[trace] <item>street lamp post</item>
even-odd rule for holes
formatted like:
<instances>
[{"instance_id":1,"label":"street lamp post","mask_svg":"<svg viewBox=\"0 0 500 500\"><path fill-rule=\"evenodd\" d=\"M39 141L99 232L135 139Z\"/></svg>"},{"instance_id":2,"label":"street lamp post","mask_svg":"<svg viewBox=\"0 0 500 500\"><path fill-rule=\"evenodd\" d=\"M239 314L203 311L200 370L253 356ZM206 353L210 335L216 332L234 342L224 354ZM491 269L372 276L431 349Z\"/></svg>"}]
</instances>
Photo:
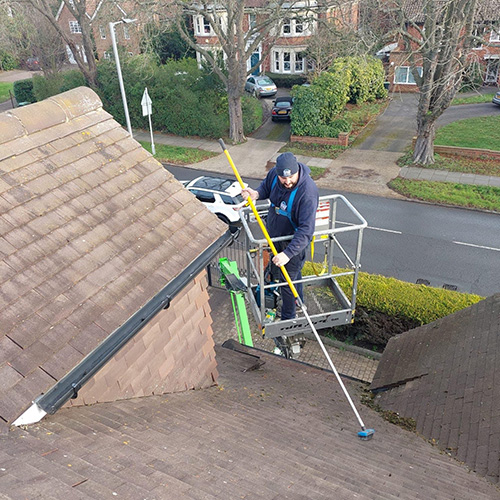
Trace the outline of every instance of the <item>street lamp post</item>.
<instances>
[{"instance_id":1,"label":"street lamp post","mask_svg":"<svg viewBox=\"0 0 500 500\"><path fill-rule=\"evenodd\" d=\"M115 22L110 22L109 25L110 32L114 55L117 71L119 83L124 109L127 128L129 133L132 138L133 136L130 120L126 95L123 80L117 45L116 40L115 31L114 27L119 24L123 23L127 24L132 23L136 21L136 19L126 19L124 18L119 21Z\"/></svg>"}]
</instances>

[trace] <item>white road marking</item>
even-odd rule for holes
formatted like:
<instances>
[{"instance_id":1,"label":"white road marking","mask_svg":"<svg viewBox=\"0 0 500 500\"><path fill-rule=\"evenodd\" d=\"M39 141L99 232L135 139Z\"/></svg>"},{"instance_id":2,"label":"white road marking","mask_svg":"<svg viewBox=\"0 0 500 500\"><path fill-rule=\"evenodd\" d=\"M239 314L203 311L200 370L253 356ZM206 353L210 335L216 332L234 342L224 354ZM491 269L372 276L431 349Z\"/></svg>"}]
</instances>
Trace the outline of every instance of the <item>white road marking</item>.
<instances>
[{"instance_id":1,"label":"white road marking","mask_svg":"<svg viewBox=\"0 0 500 500\"><path fill-rule=\"evenodd\" d=\"M500 248L490 247L481 245L477 245L463 242L455 241L452 242L459 245L460 245L483 249L489 250L498 251L500 252Z\"/></svg>"},{"instance_id":2,"label":"white road marking","mask_svg":"<svg viewBox=\"0 0 500 500\"><path fill-rule=\"evenodd\" d=\"M377 227L367 226L368 229L370 229L385 232L397 234L404 234L400 231L393 230L380 228Z\"/></svg>"}]
</instances>

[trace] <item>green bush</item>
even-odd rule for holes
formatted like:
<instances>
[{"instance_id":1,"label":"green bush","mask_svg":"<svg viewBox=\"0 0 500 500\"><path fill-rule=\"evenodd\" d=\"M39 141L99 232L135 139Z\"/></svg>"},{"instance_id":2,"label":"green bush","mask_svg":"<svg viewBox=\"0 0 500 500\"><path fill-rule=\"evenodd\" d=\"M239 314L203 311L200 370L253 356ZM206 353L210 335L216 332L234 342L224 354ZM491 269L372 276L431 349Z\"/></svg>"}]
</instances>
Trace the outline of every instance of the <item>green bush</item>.
<instances>
[{"instance_id":1,"label":"green bush","mask_svg":"<svg viewBox=\"0 0 500 500\"><path fill-rule=\"evenodd\" d=\"M32 103L36 102L36 99L33 93L33 83L32 79L26 79L24 80L19 80L15 82L13 87L14 93L17 103L27 102Z\"/></svg>"},{"instance_id":2,"label":"green bush","mask_svg":"<svg viewBox=\"0 0 500 500\"><path fill-rule=\"evenodd\" d=\"M385 74L381 61L375 57L369 56L356 56L354 57L345 57L336 59L329 71L335 74L343 75L348 83L348 101L354 104L358 104L377 99L387 97L387 91L384 86Z\"/></svg>"},{"instance_id":3,"label":"green bush","mask_svg":"<svg viewBox=\"0 0 500 500\"><path fill-rule=\"evenodd\" d=\"M426 324L465 308L478 302L484 298L477 295L463 293L421 285L412 284L392 278L360 272L358 282L356 305L361 306L369 310L382 312L391 316L405 318L417 321L421 324ZM341 276L336 279L344 291L350 290L352 283L352 276ZM304 266L304 274L314 274L314 269L310 262ZM346 270L337 269L333 272L341 272Z\"/></svg>"},{"instance_id":4,"label":"green bush","mask_svg":"<svg viewBox=\"0 0 500 500\"><path fill-rule=\"evenodd\" d=\"M301 85L307 81L306 76L302 75L297 75L277 74L269 72L265 73L273 80L277 87L284 88L291 88L296 85Z\"/></svg>"},{"instance_id":5,"label":"green bush","mask_svg":"<svg viewBox=\"0 0 500 500\"><path fill-rule=\"evenodd\" d=\"M164 65L159 65L145 56L128 57L124 55L122 61L123 75L131 123L134 128L148 128L148 118L142 116L141 101L145 86L152 100L152 122L154 130L185 136L198 136L215 138L228 135L229 123L227 94L218 80L214 80L213 75L199 69L196 60L190 59L171 61ZM99 93L105 109L120 123L126 124L115 65L113 61L102 61L98 66ZM242 105L244 132L249 133L261 124L261 112L257 109L260 105L259 101L243 98Z\"/></svg>"},{"instance_id":6,"label":"green bush","mask_svg":"<svg viewBox=\"0 0 500 500\"><path fill-rule=\"evenodd\" d=\"M15 69L19 66L19 63L17 59L12 55L2 50L0 50L0 70L5 71L9 71Z\"/></svg>"},{"instance_id":7,"label":"green bush","mask_svg":"<svg viewBox=\"0 0 500 500\"><path fill-rule=\"evenodd\" d=\"M347 94L348 82L343 75L324 72L309 86L298 86L293 88L294 104L294 112L292 113L291 126L292 134L300 136L331 137L338 137L339 132L348 132L352 129L351 123L344 119L337 118L344 108L347 102Z\"/></svg>"},{"instance_id":8,"label":"green bush","mask_svg":"<svg viewBox=\"0 0 500 500\"><path fill-rule=\"evenodd\" d=\"M60 89L63 81L62 76L59 72L49 78L41 75L34 75L32 79L33 85L33 93L37 101L41 101L56 94L60 93Z\"/></svg>"}]
</instances>

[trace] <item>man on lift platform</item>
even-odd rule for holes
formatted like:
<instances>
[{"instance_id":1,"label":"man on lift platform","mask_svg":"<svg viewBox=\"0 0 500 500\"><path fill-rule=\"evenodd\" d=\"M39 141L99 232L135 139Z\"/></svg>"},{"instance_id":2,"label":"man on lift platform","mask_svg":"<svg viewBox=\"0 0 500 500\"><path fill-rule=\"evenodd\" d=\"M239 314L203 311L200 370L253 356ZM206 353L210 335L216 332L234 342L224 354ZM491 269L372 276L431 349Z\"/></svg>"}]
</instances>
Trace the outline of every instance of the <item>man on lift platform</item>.
<instances>
[{"instance_id":1,"label":"man on lift platform","mask_svg":"<svg viewBox=\"0 0 500 500\"><path fill-rule=\"evenodd\" d=\"M267 217L266 226L271 238L293 235L293 239L274 243L278 252L271 261L278 267L285 266L291 280L296 281L302 278L301 272L305 262L306 249L312 239L315 228L315 221L319 198L318 188L310 176L310 170L306 165L299 163L292 153L287 152L278 156L275 167L271 170L256 190L249 188L244 189L241 194L245 200L249 197L254 201L258 199L269 199L271 203ZM292 319L296 317L296 306L294 296L288 286L281 286L282 305L281 310L281 320ZM303 288L302 283L296 283L296 290L303 301ZM286 281L280 272L281 282Z\"/></svg>"}]
</instances>

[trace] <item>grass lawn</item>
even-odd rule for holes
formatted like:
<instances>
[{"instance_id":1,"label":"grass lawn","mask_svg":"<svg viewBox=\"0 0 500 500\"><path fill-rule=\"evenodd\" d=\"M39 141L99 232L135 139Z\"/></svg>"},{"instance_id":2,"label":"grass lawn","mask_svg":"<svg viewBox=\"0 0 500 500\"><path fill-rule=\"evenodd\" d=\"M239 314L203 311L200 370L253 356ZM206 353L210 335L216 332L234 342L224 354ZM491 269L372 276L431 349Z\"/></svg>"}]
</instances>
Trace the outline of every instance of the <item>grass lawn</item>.
<instances>
[{"instance_id":1,"label":"grass lawn","mask_svg":"<svg viewBox=\"0 0 500 500\"><path fill-rule=\"evenodd\" d=\"M346 148L341 146L333 145L324 145L304 143L289 142L281 148L279 152L291 152L295 155L310 156L320 158L334 159L342 153Z\"/></svg>"},{"instance_id":2,"label":"grass lawn","mask_svg":"<svg viewBox=\"0 0 500 500\"><path fill-rule=\"evenodd\" d=\"M454 98L451 104L452 105L470 104L491 102L493 97L496 94L495 93L481 94L479 93L475 95L467 97L460 97L460 95Z\"/></svg>"},{"instance_id":3,"label":"grass lawn","mask_svg":"<svg viewBox=\"0 0 500 500\"><path fill-rule=\"evenodd\" d=\"M435 144L441 145L474 148L500 150L500 113L497 115L471 118L454 122L438 129L436 133Z\"/></svg>"},{"instance_id":4,"label":"grass lawn","mask_svg":"<svg viewBox=\"0 0 500 500\"><path fill-rule=\"evenodd\" d=\"M155 144L156 153L155 157L158 161L168 163L179 165L185 165L199 162L218 155L216 153L195 148L180 147L161 144ZM139 141L142 146L148 151L151 152L151 143L146 141Z\"/></svg>"},{"instance_id":5,"label":"grass lawn","mask_svg":"<svg viewBox=\"0 0 500 500\"><path fill-rule=\"evenodd\" d=\"M470 173L482 175L499 176L500 178L500 161L496 159L486 157L476 159L451 155L447 156L435 154L435 163L431 165L417 165L423 168L428 168L438 170L443 170L457 172ZM413 151L410 151L398 160L398 164L401 166L418 166L412 163L412 157Z\"/></svg>"},{"instance_id":6,"label":"grass lawn","mask_svg":"<svg viewBox=\"0 0 500 500\"><path fill-rule=\"evenodd\" d=\"M389 187L404 196L434 203L440 203L472 208L476 208L500 212L500 188L476 185L467 185L451 183L413 180L397 178L389 182Z\"/></svg>"},{"instance_id":7,"label":"grass lawn","mask_svg":"<svg viewBox=\"0 0 500 500\"><path fill-rule=\"evenodd\" d=\"M356 105L348 104L342 116L351 122L353 126L351 134L355 136L359 133L362 128L366 125L374 118L383 112L387 107L389 103L389 99L380 99L372 102L366 102Z\"/></svg>"},{"instance_id":8,"label":"grass lawn","mask_svg":"<svg viewBox=\"0 0 500 500\"><path fill-rule=\"evenodd\" d=\"M0 102L2 102L6 101L10 98L9 91L13 91L13 83L11 82L0 82Z\"/></svg>"}]
</instances>

